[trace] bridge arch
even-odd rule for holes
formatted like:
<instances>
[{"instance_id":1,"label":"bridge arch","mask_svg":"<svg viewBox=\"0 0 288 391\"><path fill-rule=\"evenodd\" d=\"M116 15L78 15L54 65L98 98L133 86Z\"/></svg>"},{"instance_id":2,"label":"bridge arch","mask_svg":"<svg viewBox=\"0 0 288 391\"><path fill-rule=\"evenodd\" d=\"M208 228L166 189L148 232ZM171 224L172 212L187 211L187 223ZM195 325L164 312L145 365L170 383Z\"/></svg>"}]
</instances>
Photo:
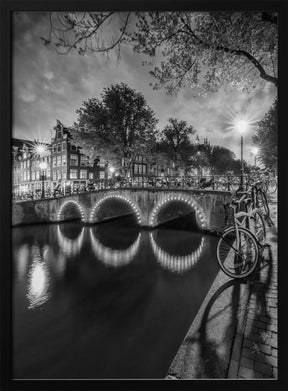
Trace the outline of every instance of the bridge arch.
<instances>
[{"instance_id":1,"label":"bridge arch","mask_svg":"<svg viewBox=\"0 0 288 391\"><path fill-rule=\"evenodd\" d=\"M63 211L67 205L72 204L76 206L80 213L81 219L83 223L85 220L85 215L84 211L82 207L77 201L73 200L67 200L67 201L63 203L59 209L57 216L57 221L61 221L61 215Z\"/></svg>"},{"instance_id":2,"label":"bridge arch","mask_svg":"<svg viewBox=\"0 0 288 391\"><path fill-rule=\"evenodd\" d=\"M150 226L154 226L157 225L157 218L161 209L166 205L171 202L174 201L182 202L191 207L191 210L194 210L195 212L197 222L200 228L206 228L207 224L207 220L203 212L203 210L198 204L195 200L183 195L172 195L166 197L162 200L156 204L151 213L149 223Z\"/></svg>"},{"instance_id":3,"label":"bridge arch","mask_svg":"<svg viewBox=\"0 0 288 391\"><path fill-rule=\"evenodd\" d=\"M102 204L106 201L110 199L116 199L121 200L127 204L129 204L129 205L135 214L137 219L137 224L141 224L142 219L141 218L141 213L138 207L128 198L122 195L118 194L111 194L103 197L98 201L96 203L92 209L91 214L90 212L89 222L93 224L94 219Z\"/></svg>"}]
</instances>

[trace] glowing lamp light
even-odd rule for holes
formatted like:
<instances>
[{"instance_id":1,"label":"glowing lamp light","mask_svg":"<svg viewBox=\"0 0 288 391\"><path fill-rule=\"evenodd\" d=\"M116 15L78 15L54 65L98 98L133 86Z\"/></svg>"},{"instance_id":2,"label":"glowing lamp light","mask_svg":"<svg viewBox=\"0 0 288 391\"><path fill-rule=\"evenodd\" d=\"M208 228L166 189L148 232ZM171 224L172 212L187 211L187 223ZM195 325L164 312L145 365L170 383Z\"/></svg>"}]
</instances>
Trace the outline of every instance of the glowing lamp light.
<instances>
[{"instance_id":1,"label":"glowing lamp light","mask_svg":"<svg viewBox=\"0 0 288 391\"><path fill-rule=\"evenodd\" d=\"M257 147L253 147L251 150L252 154L256 156L258 154L259 150L259 148Z\"/></svg>"},{"instance_id":2,"label":"glowing lamp light","mask_svg":"<svg viewBox=\"0 0 288 391\"><path fill-rule=\"evenodd\" d=\"M43 155L46 151L46 147L42 144L38 144L35 148L35 150L39 155Z\"/></svg>"},{"instance_id":3,"label":"glowing lamp light","mask_svg":"<svg viewBox=\"0 0 288 391\"><path fill-rule=\"evenodd\" d=\"M236 122L236 127L238 131L242 134L246 131L248 126L248 122L246 120L242 119Z\"/></svg>"},{"instance_id":4,"label":"glowing lamp light","mask_svg":"<svg viewBox=\"0 0 288 391\"><path fill-rule=\"evenodd\" d=\"M110 167L109 169L110 173L114 173L115 172L115 168L114 167Z\"/></svg>"},{"instance_id":5,"label":"glowing lamp light","mask_svg":"<svg viewBox=\"0 0 288 391\"><path fill-rule=\"evenodd\" d=\"M41 170L45 170L47 167L47 163L45 162L41 162L40 161L39 166Z\"/></svg>"}]
</instances>

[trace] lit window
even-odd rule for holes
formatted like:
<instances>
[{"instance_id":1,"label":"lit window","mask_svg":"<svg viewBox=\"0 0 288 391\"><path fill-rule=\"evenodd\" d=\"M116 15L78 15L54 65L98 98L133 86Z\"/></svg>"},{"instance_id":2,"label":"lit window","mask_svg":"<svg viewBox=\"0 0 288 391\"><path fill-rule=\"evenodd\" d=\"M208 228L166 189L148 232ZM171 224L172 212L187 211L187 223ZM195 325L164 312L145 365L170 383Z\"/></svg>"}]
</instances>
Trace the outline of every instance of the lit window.
<instances>
[{"instance_id":1,"label":"lit window","mask_svg":"<svg viewBox=\"0 0 288 391\"><path fill-rule=\"evenodd\" d=\"M89 179L93 179L93 173L89 173Z\"/></svg>"},{"instance_id":2,"label":"lit window","mask_svg":"<svg viewBox=\"0 0 288 391\"><path fill-rule=\"evenodd\" d=\"M57 177L56 170L53 170L53 180L57 180Z\"/></svg>"},{"instance_id":3,"label":"lit window","mask_svg":"<svg viewBox=\"0 0 288 391\"><path fill-rule=\"evenodd\" d=\"M62 171L60 170L58 170L58 179L62 179L61 178Z\"/></svg>"},{"instance_id":4,"label":"lit window","mask_svg":"<svg viewBox=\"0 0 288 391\"><path fill-rule=\"evenodd\" d=\"M100 171L100 179L104 179L105 177L105 172L104 171Z\"/></svg>"},{"instance_id":5,"label":"lit window","mask_svg":"<svg viewBox=\"0 0 288 391\"><path fill-rule=\"evenodd\" d=\"M59 168L62 164L61 165L62 162L61 155L57 157L57 165Z\"/></svg>"},{"instance_id":6,"label":"lit window","mask_svg":"<svg viewBox=\"0 0 288 391\"><path fill-rule=\"evenodd\" d=\"M62 177L63 179L67 179L67 175L66 171L63 171L62 173Z\"/></svg>"},{"instance_id":7,"label":"lit window","mask_svg":"<svg viewBox=\"0 0 288 391\"><path fill-rule=\"evenodd\" d=\"M60 142L57 146L57 152L61 152L61 145Z\"/></svg>"},{"instance_id":8,"label":"lit window","mask_svg":"<svg viewBox=\"0 0 288 391\"><path fill-rule=\"evenodd\" d=\"M80 170L80 179L87 179L87 170Z\"/></svg>"},{"instance_id":9,"label":"lit window","mask_svg":"<svg viewBox=\"0 0 288 391\"><path fill-rule=\"evenodd\" d=\"M52 161L53 163L53 167L57 167L57 158L55 157L54 156Z\"/></svg>"},{"instance_id":10,"label":"lit window","mask_svg":"<svg viewBox=\"0 0 288 391\"><path fill-rule=\"evenodd\" d=\"M66 165L66 155L62 155L62 165Z\"/></svg>"},{"instance_id":11,"label":"lit window","mask_svg":"<svg viewBox=\"0 0 288 391\"><path fill-rule=\"evenodd\" d=\"M56 145L53 145L52 149L53 153L56 153Z\"/></svg>"},{"instance_id":12,"label":"lit window","mask_svg":"<svg viewBox=\"0 0 288 391\"><path fill-rule=\"evenodd\" d=\"M35 180L35 171L32 171L32 181Z\"/></svg>"},{"instance_id":13,"label":"lit window","mask_svg":"<svg viewBox=\"0 0 288 391\"><path fill-rule=\"evenodd\" d=\"M70 179L77 179L77 170L75 169L70 169Z\"/></svg>"}]
</instances>

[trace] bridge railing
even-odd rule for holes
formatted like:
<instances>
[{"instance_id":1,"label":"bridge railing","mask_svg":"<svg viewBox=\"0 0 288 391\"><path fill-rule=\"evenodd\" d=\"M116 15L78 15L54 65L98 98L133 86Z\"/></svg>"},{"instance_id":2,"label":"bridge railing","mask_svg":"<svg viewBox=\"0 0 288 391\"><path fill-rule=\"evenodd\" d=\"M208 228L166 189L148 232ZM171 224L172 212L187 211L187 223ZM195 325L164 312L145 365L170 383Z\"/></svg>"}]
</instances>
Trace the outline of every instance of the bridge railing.
<instances>
[{"instance_id":1,"label":"bridge railing","mask_svg":"<svg viewBox=\"0 0 288 391\"><path fill-rule=\"evenodd\" d=\"M201 189L205 189L225 191L234 191L239 187L240 181L240 176L230 175L208 175L204 176L184 176L180 177L166 176L154 176L126 178L117 177L108 179L91 180L85 185L70 187L72 186L60 187L60 186L52 191L45 190L45 199L50 198L61 197L70 195L96 191L98 190L142 188L157 189L183 189L188 190ZM41 199L42 198L42 190L37 192L30 192L12 197L13 201L18 202Z\"/></svg>"}]
</instances>

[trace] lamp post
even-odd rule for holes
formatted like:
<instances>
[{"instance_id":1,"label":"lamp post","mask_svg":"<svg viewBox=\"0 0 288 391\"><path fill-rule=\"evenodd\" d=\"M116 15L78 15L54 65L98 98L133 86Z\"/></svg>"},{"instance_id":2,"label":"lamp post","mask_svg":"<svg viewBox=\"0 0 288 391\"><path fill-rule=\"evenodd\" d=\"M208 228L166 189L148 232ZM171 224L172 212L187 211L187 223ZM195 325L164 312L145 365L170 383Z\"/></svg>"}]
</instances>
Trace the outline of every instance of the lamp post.
<instances>
[{"instance_id":1,"label":"lamp post","mask_svg":"<svg viewBox=\"0 0 288 391\"><path fill-rule=\"evenodd\" d=\"M240 180L239 191L243 191L244 189L244 175L243 156L243 135L247 129L248 124L245 120L241 119L243 120L239 120L236 125L237 127L237 129L241 135L241 163L240 176Z\"/></svg>"},{"instance_id":2,"label":"lamp post","mask_svg":"<svg viewBox=\"0 0 288 391\"><path fill-rule=\"evenodd\" d=\"M39 166L42 172L40 178L42 181L42 187L41 198L45 198L45 195L44 182L46 178L45 171L47 167L47 163L43 161L39 164Z\"/></svg>"},{"instance_id":3,"label":"lamp post","mask_svg":"<svg viewBox=\"0 0 288 391\"><path fill-rule=\"evenodd\" d=\"M255 168L256 170L257 162L257 154L258 156L259 148L257 147L253 147L252 149L252 153L255 157Z\"/></svg>"}]
</instances>

